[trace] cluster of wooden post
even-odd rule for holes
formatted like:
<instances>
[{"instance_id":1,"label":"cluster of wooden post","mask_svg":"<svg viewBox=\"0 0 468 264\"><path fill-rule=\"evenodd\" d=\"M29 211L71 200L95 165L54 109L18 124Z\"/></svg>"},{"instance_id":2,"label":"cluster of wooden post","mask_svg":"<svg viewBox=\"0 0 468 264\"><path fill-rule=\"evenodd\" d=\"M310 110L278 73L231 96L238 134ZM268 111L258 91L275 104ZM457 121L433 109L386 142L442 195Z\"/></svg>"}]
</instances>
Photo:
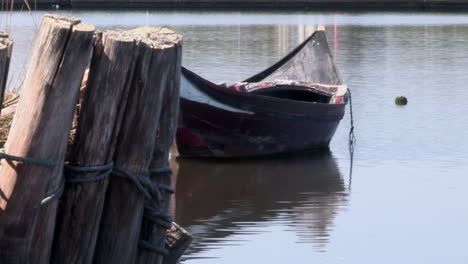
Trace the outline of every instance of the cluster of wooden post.
<instances>
[{"instance_id":1,"label":"cluster of wooden post","mask_svg":"<svg viewBox=\"0 0 468 264\"><path fill-rule=\"evenodd\" d=\"M170 194L168 188L153 188L170 184L170 172L168 168L169 149L177 126L182 40L178 34L166 28L144 27L126 31L120 30L97 32L92 24L83 24L77 19L46 15L41 24L19 102L4 152L14 158L1 160L0 172L0 263L175 263L180 255L164 259L166 228L143 214L150 207L166 213ZM8 69L9 56L4 55L3 40L0 39L0 74L5 60ZM84 98L79 102L79 93L84 74L89 67ZM75 118L77 125L71 146L68 139ZM127 177L117 177L112 174L112 168L126 172ZM3 92L5 78L0 75L0 84ZM152 195L149 200L146 192L155 192L160 195ZM7 46L7 54L11 54L11 47ZM26 157L27 160L19 160L14 157ZM146 185L138 189L141 180ZM145 190L147 184L154 189Z\"/></svg>"},{"instance_id":2,"label":"cluster of wooden post","mask_svg":"<svg viewBox=\"0 0 468 264\"><path fill-rule=\"evenodd\" d=\"M13 43L9 38L8 34L1 32L0 33L0 99L4 98L4 94L6 89L7 83L7 78L9 71L9 67L10 63L13 44ZM1 102L0 104L0 112L1 110Z\"/></svg>"}]
</instances>

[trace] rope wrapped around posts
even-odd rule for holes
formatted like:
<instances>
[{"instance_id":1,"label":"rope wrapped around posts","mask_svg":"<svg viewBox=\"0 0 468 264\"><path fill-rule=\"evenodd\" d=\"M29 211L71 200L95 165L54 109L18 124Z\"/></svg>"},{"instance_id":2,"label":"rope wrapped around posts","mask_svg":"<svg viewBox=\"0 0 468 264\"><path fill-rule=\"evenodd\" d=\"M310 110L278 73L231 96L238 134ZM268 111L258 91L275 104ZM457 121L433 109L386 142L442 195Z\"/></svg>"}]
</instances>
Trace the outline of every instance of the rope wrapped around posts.
<instances>
[{"instance_id":1,"label":"rope wrapped around posts","mask_svg":"<svg viewBox=\"0 0 468 264\"><path fill-rule=\"evenodd\" d=\"M156 202L159 206L163 201L163 197L161 193L164 192L174 193L176 191L171 187L164 184L156 184L148 177L144 175L136 173L132 173L126 170L116 167L114 167L112 174L115 176L126 178L132 181L140 192L142 192L146 199L143 216L158 225L168 229L170 228L174 218L170 215L154 205L153 202ZM163 248L157 247L146 241L140 239L139 246L142 249L149 250L166 256L168 253L167 249ZM171 174L172 170L167 167L162 168L151 168L149 170L152 175L167 173Z\"/></svg>"},{"instance_id":2,"label":"rope wrapped around posts","mask_svg":"<svg viewBox=\"0 0 468 264\"><path fill-rule=\"evenodd\" d=\"M144 210L144 217L159 225L160 226L164 227L166 229L170 229L171 225L174 220L174 218L173 217L162 210L151 205L147 202L145 205Z\"/></svg>"},{"instance_id":3,"label":"rope wrapped around posts","mask_svg":"<svg viewBox=\"0 0 468 264\"><path fill-rule=\"evenodd\" d=\"M170 229L171 225L174 220L175 219L164 211L166 210L161 210L160 208L156 208L147 201L145 205L144 217L148 219L154 223L166 229ZM168 167L164 167L160 168L150 168L149 171L152 176L163 174L168 174L168 175L172 174L172 169ZM172 194L174 193L174 189L170 186L163 184L156 184L159 189L159 194L162 191ZM158 202L160 205L164 201L162 194ZM152 181L153 185L155 183Z\"/></svg>"},{"instance_id":4,"label":"rope wrapped around posts","mask_svg":"<svg viewBox=\"0 0 468 264\"><path fill-rule=\"evenodd\" d=\"M106 165L98 166L75 166L65 165L65 171L84 172L99 172L104 170L104 172L94 177L86 178L85 177L81 178L69 178L65 177L61 182L60 186L54 191L46 196L41 202L41 206L45 205L60 198L64 191L65 183L73 183L88 182L97 181L103 179L109 175L112 171L113 164L112 162ZM48 161L48 164L51 164L50 161ZM2 155L0 155L0 158L2 158ZM14 157L17 158L19 157Z\"/></svg>"},{"instance_id":5,"label":"rope wrapped around posts","mask_svg":"<svg viewBox=\"0 0 468 264\"><path fill-rule=\"evenodd\" d=\"M41 166L50 167L55 167L58 165L58 161L52 160L40 159L36 158L22 157L6 154L2 149L0 152L0 159L4 159L8 161L16 161L29 164Z\"/></svg>"},{"instance_id":6,"label":"rope wrapped around posts","mask_svg":"<svg viewBox=\"0 0 468 264\"><path fill-rule=\"evenodd\" d=\"M8 154L5 153L4 150L0 150L0 160L3 159L7 160L9 162L14 161L40 166L48 167L53 168L57 166L59 161L34 158L26 157L21 157ZM41 206L49 203L60 198L63 193L64 189L64 182L62 181L58 189L49 194L44 198L40 201Z\"/></svg>"},{"instance_id":7,"label":"rope wrapped around posts","mask_svg":"<svg viewBox=\"0 0 468 264\"><path fill-rule=\"evenodd\" d=\"M175 191L172 187L164 184L156 184L148 177L142 174L132 173L128 171L114 166L113 162L103 165L90 166L72 165L64 165L64 178L61 182L59 188L44 198L41 202L41 206L51 202L60 198L64 191L65 183L79 183L94 182L102 180L111 175L126 178L132 181L140 192L142 192L146 199L144 210L144 217L148 219L156 224L170 230L174 218L170 215L154 205L154 200L159 206L163 201L162 192L174 193ZM2 151L0 154L0 159L4 159L8 161L16 161L41 166L50 167L52 168L58 166L58 161L15 156L7 154ZM138 243L140 248L152 251L160 254L167 255L168 253L167 249L153 246L147 241L142 240ZM151 175L158 174L171 174L172 170L168 167L161 168L150 168ZM94 172L101 172L97 175L92 177L66 177L71 173L91 173Z\"/></svg>"},{"instance_id":8,"label":"rope wrapped around posts","mask_svg":"<svg viewBox=\"0 0 468 264\"><path fill-rule=\"evenodd\" d=\"M99 181L105 178L111 174L113 170L114 165L113 161L109 163L104 165L89 166L71 165L67 165L65 166L65 170L66 174L71 173L82 173L101 172L101 173L93 177L66 177L66 182L69 183L75 183L92 182Z\"/></svg>"},{"instance_id":9,"label":"rope wrapped around posts","mask_svg":"<svg viewBox=\"0 0 468 264\"><path fill-rule=\"evenodd\" d=\"M152 177L156 175L166 174L167 175L171 175L172 173L172 169L168 167L163 167L161 168L150 168L149 171ZM176 191L170 186L165 184L157 184L158 188L165 191L171 194L172 194Z\"/></svg>"}]
</instances>

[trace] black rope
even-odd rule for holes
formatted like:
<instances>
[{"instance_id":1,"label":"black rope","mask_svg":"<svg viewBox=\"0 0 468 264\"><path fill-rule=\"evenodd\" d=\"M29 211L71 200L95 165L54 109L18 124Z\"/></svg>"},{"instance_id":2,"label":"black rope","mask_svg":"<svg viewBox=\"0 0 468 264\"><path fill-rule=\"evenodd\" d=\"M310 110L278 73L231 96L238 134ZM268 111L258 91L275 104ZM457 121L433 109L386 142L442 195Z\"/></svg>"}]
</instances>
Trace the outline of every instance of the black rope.
<instances>
[{"instance_id":1,"label":"black rope","mask_svg":"<svg viewBox=\"0 0 468 264\"><path fill-rule=\"evenodd\" d=\"M45 205L51 202L59 199L62 195L65 187L65 183L76 183L98 181L103 179L109 175L112 171L113 166L113 162L104 165L94 166L65 165L64 167L65 171L72 172L82 172L80 173L89 172L98 172L105 171L93 177L80 177L82 178L72 177L74 178L65 177L62 180L59 187L54 191L50 194L48 194L45 198L41 200L41 206Z\"/></svg>"},{"instance_id":2,"label":"black rope","mask_svg":"<svg viewBox=\"0 0 468 264\"><path fill-rule=\"evenodd\" d=\"M4 153L4 149L0 149L0 159L4 159L8 161L15 161L22 162L22 163L35 165L53 168L57 166L59 161L42 159L37 158L23 157L12 155ZM62 180L58 188L50 194L46 195L40 202L41 206L47 204L60 198L63 193L64 189L64 181Z\"/></svg>"},{"instance_id":3,"label":"black rope","mask_svg":"<svg viewBox=\"0 0 468 264\"><path fill-rule=\"evenodd\" d=\"M171 175L173 171L172 170L170 167L162 167L160 168L150 168L149 171L151 176L159 175L162 174L166 174ZM173 193L175 192L174 188L171 187L171 186L164 184L162 184L158 183L157 185L160 189L172 194Z\"/></svg>"},{"instance_id":4,"label":"black rope","mask_svg":"<svg viewBox=\"0 0 468 264\"><path fill-rule=\"evenodd\" d=\"M356 142L356 140L354 132L354 120L353 116L352 99L351 91L348 87L348 92L350 111L350 126L349 137L349 143L350 147L353 147Z\"/></svg>"},{"instance_id":5,"label":"black rope","mask_svg":"<svg viewBox=\"0 0 468 264\"><path fill-rule=\"evenodd\" d=\"M132 181L140 192L144 194L145 197L149 200L154 200L159 201L161 196L159 190L151 180L147 176L137 173L133 173L125 169L120 168L118 167L114 167L112 174L119 177L126 178Z\"/></svg>"},{"instance_id":6,"label":"black rope","mask_svg":"<svg viewBox=\"0 0 468 264\"><path fill-rule=\"evenodd\" d=\"M131 172L122 168L114 167L112 174L116 176L126 178L132 181L140 192L142 192L146 199L145 203L143 216L148 220L165 229L170 229L174 218L159 207L157 207L152 203L156 202L158 206L161 206L163 201L163 197L161 193L164 191L169 193L173 193L174 189L167 185L154 183L150 178L143 174ZM145 240L139 240L139 248L151 251L158 254L167 255L169 251L163 247L156 246ZM172 173L172 169L164 167L165 168L153 168L149 169L152 177L155 174Z\"/></svg>"},{"instance_id":7,"label":"black rope","mask_svg":"<svg viewBox=\"0 0 468 264\"><path fill-rule=\"evenodd\" d=\"M162 210L153 206L147 202L145 206L144 217L148 220L152 221L153 223L158 225L166 229L169 229L174 219L173 217ZM156 175L164 174L168 174L168 175L172 174L172 169L168 167L163 167L159 168L149 168L152 177ZM170 186L165 184L157 183L157 188L158 186L160 192L164 191L170 194L174 193L176 191ZM161 196L159 202L160 206L164 200L164 196Z\"/></svg>"},{"instance_id":8,"label":"black rope","mask_svg":"<svg viewBox=\"0 0 468 264\"><path fill-rule=\"evenodd\" d=\"M150 178L145 175L137 173L133 173L127 170L118 167L114 167L112 174L121 177L129 179L134 183L138 190L142 192L149 201L155 201L159 203L163 201L161 191L166 191L170 193L174 192L173 188L167 185L163 184L157 184L153 182ZM150 171L155 171L155 169L150 169ZM168 169L165 169L166 174Z\"/></svg>"},{"instance_id":9,"label":"black rope","mask_svg":"<svg viewBox=\"0 0 468 264\"><path fill-rule=\"evenodd\" d=\"M159 168L151 168L149 169L150 173L157 174L166 174L164 173L172 174L172 169L169 167L163 167Z\"/></svg>"},{"instance_id":10,"label":"black rope","mask_svg":"<svg viewBox=\"0 0 468 264\"><path fill-rule=\"evenodd\" d=\"M350 109L350 125L349 138L349 142L348 147L349 145L350 161L349 179L348 182L348 190L351 191L353 166L354 152L354 148L357 140L356 139L354 131L354 124L353 115L352 100L351 91L348 87L348 93Z\"/></svg>"},{"instance_id":11,"label":"black rope","mask_svg":"<svg viewBox=\"0 0 468 264\"><path fill-rule=\"evenodd\" d=\"M21 157L7 154L2 150L0 150L0 159L4 159L8 161L14 161L23 162L23 163L36 165L48 167L55 167L58 165L58 161L34 158L26 157Z\"/></svg>"},{"instance_id":12,"label":"black rope","mask_svg":"<svg viewBox=\"0 0 468 264\"><path fill-rule=\"evenodd\" d=\"M90 166L72 165L64 165L64 175L59 187L40 201L41 206L45 205L60 198L64 191L65 183L79 183L94 182L102 180L112 174L116 176L126 178L132 181L140 192L142 192L146 199L144 210L144 217L156 224L166 229L170 228L174 218L159 208L151 204L155 200L160 206L163 201L162 191L169 193L174 193L174 189L170 186L163 184L154 183L150 178L142 174L134 173L121 168L115 167L113 162L103 165ZM49 167L55 167L59 164L57 161L15 156L0 152L0 159L5 159L9 161L15 161ZM147 241L140 240L139 243L140 248L164 255L168 254L167 249L154 246ZM171 174L172 170L168 167L152 168L148 170L152 176L156 174ZM94 173L100 173L92 177L77 177L76 174L82 173ZM72 178L70 174L75 174Z\"/></svg>"},{"instance_id":13,"label":"black rope","mask_svg":"<svg viewBox=\"0 0 468 264\"><path fill-rule=\"evenodd\" d=\"M90 166L70 165L65 165L64 169L67 173L71 173L75 174L72 178L68 174L68 177L66 177L66 182L69 183L73 183L94 182L99 181L105 178L111 174L114 166L114 162L110 162L110 163L103 165ZM97 175L92 177L77 177L76 174L80 173L90 173L92 172L101 172Z\"/></svg>"},{"instance_id":14,"label":"black rope","mask_svg":"<svg viewBox=\"0 0 468 264\"><path fill-rule=\"evenodd\" d=\"M164 227L170 226L173 220L172 217L153 205L152 206L152 202L156 202L160 207L163 201L162 191L166 191L170 193L174 193L174 189L169 186L162 184L156 184L148 177L142 174L129 172L129 171L118 167L114 167L112 174L121 177L126 178L132 181L140 192L142 192L147 200L145 205L144 216L148 219L157 224ZM166 169L159 169L159 171L167 173L169 171ZM155 169L151 169L150 171L155 171Z\"/></svg>"},{"instance_id":15,"label":"black rope","mask_svg":"<svg viewBox=\"0 0 468 264\"><path fill-rule=\"evenodd\" d=\"M74 165L64 165L64 177L56 190L49 194L40 202L41 206L45 205L60 198L64 191L65 183L79 183L94 182L102 180L112 174L119 177L130 179L135 185L140 192L142 192L146 199L144 210L144 217L156 224L166 229L170 228L175 218L150 203L155 200L160 206L163 201L162 191L173 194L176 191L170 186L163 184L154 183L150 178L138 173L133 173L127 170L121 168L115 167L113 162L103 165L88 166ZM15 156L7 154L2 151L0 153L0 159L5 159L9 161L15 161L49 167L55 167L59 164L57 161ZM146 241L140 241L139 246L144 249L165 255L169 252L164 248L155 247ZM171 174L172 170L168 167L150 168L149 171L152 176L160 174ZM77 177L76 174L83 173L99 173L92 177ZM69 176L74 173L73 177Z\"/></svg>"},{"instance_id":16,"label":"black rope","mask_svg":"<svg viewBox=\"0 0 468 264\"><path fill-rule=\"evenodd\" d=\"M154 223L168 230L171 226L173 221L174 221L174 217L170 215L158 208L156 208L147 203L146 205L145 203L144 213L144 217Z\"/></svg>"},{"instance_id":17,"label":"black rope","mask_svg":"<svg viewBox=\"0 0 468 264\"><path fill-rule=\"evenodd\" d=\"M149 178L144 175L133 173L123 169L114 166L113 162L109 163L104 165L87 166L75 165L65 165L64 170L65 168L66 173L79 173L102 172L97 175L92 177L66 177L55 191L48 195L41 201L41 205L44 205L60 198L64 190L65 183L82 183L99 181L112 174L121 177L129 179L134 183L138 190L142 192L149 201L157 201L159 205L163 201L161 191L164 191L170 193L174 193L175 191L172 187L164 184L157 184L152 182ZM169 227L173 220L170 216L159 211L156 207L150 206L145 206L145 210L147 213L149 219L162 226L167 226L169 221ZM172 169L165 167L161 168L154 168L150 169L151 174L164 173L172 173Z\"/></svg>"},{"instance_id":18,"label":"black rope","mask_svg":"<svg viewBox=\"0 0 468 264\"><path fill-rule=\"evenodd\" d=\"M158 184L160 183L157 184L160 189L165 191L171 194L175 193L174 187L173 189L171 186L164 184Z\"/></svg>"}]
</instances>

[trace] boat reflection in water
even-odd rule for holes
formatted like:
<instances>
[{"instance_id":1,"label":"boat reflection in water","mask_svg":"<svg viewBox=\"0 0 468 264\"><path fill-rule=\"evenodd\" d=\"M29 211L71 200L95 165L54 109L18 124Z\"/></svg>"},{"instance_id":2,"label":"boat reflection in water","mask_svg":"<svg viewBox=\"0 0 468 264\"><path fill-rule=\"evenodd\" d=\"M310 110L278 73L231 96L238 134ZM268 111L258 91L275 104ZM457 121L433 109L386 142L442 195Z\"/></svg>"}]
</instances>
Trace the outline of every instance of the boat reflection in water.
<instances>
[{"instance_id":1,"label":"boat reflection in water","mask_svg":"<svg viewBox=\"0 0 468 264\"><path fill-rule=\"evenodd\" d=\"M204 251L234 244L242 246L242 241L248 241L251 234L257 234L270 225L284 225L288 232L294 232L297 238L296 243L311 243L320 251L328 241L328 232L333 229L333 220L338 212L347 206L347 190L334 158L330 152L316 154L304 153L292 156L242 161L226 160L210 160L178 159L176 194L172 209L176 216L176 221L194 235L194 241L184 257L186 259L202 257Z\"/></svg>"}]
</instances>

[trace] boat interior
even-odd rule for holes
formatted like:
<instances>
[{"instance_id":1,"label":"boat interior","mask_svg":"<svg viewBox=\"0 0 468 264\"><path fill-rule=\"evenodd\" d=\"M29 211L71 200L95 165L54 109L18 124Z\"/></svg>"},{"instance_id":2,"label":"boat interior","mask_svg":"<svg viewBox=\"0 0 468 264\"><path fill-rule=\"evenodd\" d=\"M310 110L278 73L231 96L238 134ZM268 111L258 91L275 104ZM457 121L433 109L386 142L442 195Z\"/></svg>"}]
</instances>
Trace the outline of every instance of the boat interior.
<instances>
[{"instance_id":1,"label":"boat interior","mask_svg":"<svg viewBox=\"0 0 468 264\"><path fill-rule=\"evenodd\" d=\"M321 103L330 103L332 96L330 95L321 94L315 91L313 91L303 87L279 86L275 86L273 87L263 88L251 90L250 89L249 93L262 96L266 96L292 100L308 102Z\"/></svg>"}]
</instances>

